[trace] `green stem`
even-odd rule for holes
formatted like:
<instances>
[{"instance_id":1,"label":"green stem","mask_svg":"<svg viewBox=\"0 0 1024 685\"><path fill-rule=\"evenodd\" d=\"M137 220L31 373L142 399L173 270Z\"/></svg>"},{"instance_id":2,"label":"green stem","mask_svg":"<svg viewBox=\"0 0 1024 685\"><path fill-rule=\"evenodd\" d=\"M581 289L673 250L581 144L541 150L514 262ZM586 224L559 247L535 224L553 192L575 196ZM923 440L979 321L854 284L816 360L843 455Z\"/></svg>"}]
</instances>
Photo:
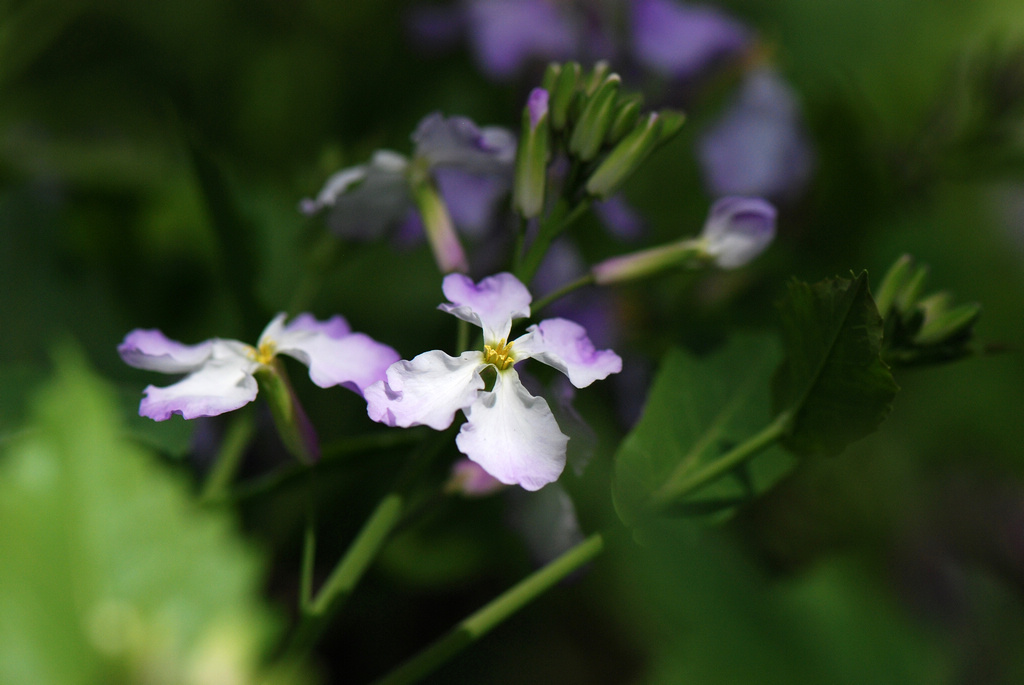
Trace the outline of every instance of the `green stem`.
<instances>
[{"instance_id":1,"label":"green stem","mask_svg":"<svg viewBox=\"0 0 1024 685\"><path fill-rule=\"evenodd\" d=\"M596 557L604 549L604 540L600 532L592 535L544 567L540 569L462 621L444 636L396 669L377 681L375 685L406 685L416 682L431 673L465 648L480 638L568 575Z\"/></svg>"},{"instance_id":2,"label":"green stem","mask_svg":"<svg viewBox=\"0 0 1024 685\"><path fill-rule=\"evenodd\" d=\"M300 622L288 640L285 655L299 658L311 649L330 621L351 594L369 566L383 547L407 507L410 488L432 459L451 438L454 431L450 429L437 435L435 439L423 444L410 460L392 491L382 498L318 592L306 602L300 601L302 612ZM311 574L314 561L310 542L304 550L303 574ZM307 542L313 533L307 532Z\"/></svg>"},{"instance_id":3,"label":"green stem","mask_svg":"<svg viewBox=\"0 0 1024 685\"><path fill-rule=\"evenodd\" d=\"M566 295L582 287L594 284L594 279L593 275L589 273L581 277L564 285L534 302L531 308L532 312L536 313L548 305Z\"/></svg>"},{"instance_id":4,"label":"green stem","mask_svg":"<svg viewBox=\"0 0 1024 685\"><path fill-rule=\"evenodd\" d=\"M547 217L541 223L537 235L529 247L525 256L515 269L514 273L519 280L525 284L529 283L535 274L554 239L583 215L591 206L591 198L584 198L572 210L568 210L568 203L563 199L558 202Z\"/></svg>"},{"instance_id":5,"label":"green stem","mask_svg":"<svg viewBox=\"0 0 1024 685\"><path fill-rule=\"evenodd\" d=\"M792 415L788 412L784 412L779 415L767 426L758 433L712 462L692 473L682 472L676 477L671 478L651 496L651 506L657 510L667 508L680 498L691 493L709 482L713 481L776 442L791 429Z\"/></svg>"},{"instance_id":6,"label":"green stem","mask_svg":"<svg viewBox=\"0 0 1024 685\"><path fill-rule=\"evenodd\" d=\"M255 430L255 423L250 411L237 412L229 424L212 467L208 473L200 495L200 502L211 503L221 500L235 476L240 465L242 458Z\"/></svg>"}]
</instances>

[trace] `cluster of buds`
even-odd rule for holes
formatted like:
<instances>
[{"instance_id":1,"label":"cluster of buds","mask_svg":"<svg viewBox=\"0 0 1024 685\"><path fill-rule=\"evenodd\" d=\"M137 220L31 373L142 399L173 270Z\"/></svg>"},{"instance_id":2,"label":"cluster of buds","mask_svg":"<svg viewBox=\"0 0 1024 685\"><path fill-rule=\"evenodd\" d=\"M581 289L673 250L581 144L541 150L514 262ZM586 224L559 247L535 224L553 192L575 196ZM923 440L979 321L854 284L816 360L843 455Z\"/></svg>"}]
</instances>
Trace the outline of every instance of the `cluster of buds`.
<instances>
[{"instance_id":1,"label":"cluster of buds","mask_svg":"<svg viewBox=\"0 0 1024 685\"><path fill-rule=\"evenodd\" d=\"M877 308L884 321L884 356L888 362L902 366L946 362L965 356L971 352L970 345L974 327L980 312L980 305L976 303L953 305L951 294L945 291L924 295L924 287L929 267L915 264L910 255L903 255L893 265L884 277L875 297Z\"/></svg>"},{"instance_id":2,"label":"cluster of buds","mask_svg":"<svg viewBox=\"0 0 1024 685\"><path fill-rule=\"evenodd\" d=\"M541 86L531 92L523 115L522 134L517 156L514 189L514 205L524 218L537 217L543 209L547 167L557 152L562 152L582 172L579 177L587 194L598 199L607 199L631 176L650 153L677 134L685 120L683 113L664 109L643 115L641 96L621 93L621 76L609 71L608 63L600 62L586 74L578 63L549 64Z\"/></svg>"}]
</instances>

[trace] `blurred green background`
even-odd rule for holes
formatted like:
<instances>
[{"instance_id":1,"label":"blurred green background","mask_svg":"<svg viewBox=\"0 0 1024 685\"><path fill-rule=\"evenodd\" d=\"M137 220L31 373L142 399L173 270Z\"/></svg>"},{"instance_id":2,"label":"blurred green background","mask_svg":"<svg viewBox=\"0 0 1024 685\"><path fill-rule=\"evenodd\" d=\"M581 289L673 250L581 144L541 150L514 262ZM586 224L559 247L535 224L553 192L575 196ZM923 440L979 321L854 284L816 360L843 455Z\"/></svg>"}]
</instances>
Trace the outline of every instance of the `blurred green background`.
<instances>
[{"instance_id":1,"label":"blurred green background","mask_svg":"<svg viewBox=\"0 0 1024 685\"><path fill-rule=\"evenodd\" d=\"M304 501L314 499L324 573L394 477L402 450L334 465L310 493L301 479L225 509L195 511L186 502L204 462L196 445L225 422L154 424L135 415L142 386L160 380L122 365L115 347L132 327L159 327L173 339L195 342L216 336L253 341L273 313L289 307L323 227L295 210L333 172L385 147L407 152L415 123L434 110L516 129L528 82L489 83L463 51L424 56L409 40L403 20L412 3L383 0L194 3L50 0L0 2L0 424L0 556L1 672L27 682L216 682L158 667L167 643L194 655L224 632L251 669L285 625L294 602ZM602 441L590 469L567 483L586 531L612 526L608 552L587 572L554 591L427 681L439 683L1011 683L1024 681L1024 362L1024 7L1009 0L782 0L767 2L720 3L757 31L801 99L818 166L808 192L780 208L778 241L751 269L690 287L680 278L619 292L647 327L630 344L647 354L676 342L699 348L733 330L774 326L773 303L792 274L811 281L866 268L875 280L903 252L931 266L930 285L983 304L976 356L946 367L899 372L896 406L881 431L828 461L804 462L780 484L719 528L673 522L661 541L639 546L617 525L608 490L611 455L624 430L602 406L586 407ZM533 568L522 540L506 525L512 497L448 502L399 534L324 639L312 672L269 676L343 683L369 681L409 655ZM426 250L347 245L310 308L322 318L336 312L407 357L450 342L452 330L435 312L441 282ZM625 192L650 223L649 244L697 230L710 202L701 185L692 144L722 103L709 96L678 140L657 155ZM325 441L368 431L362 401L339 391L323 397L298 387ZM195 603L152 609L152 630L139 632L122 608L103 605L105 582L144 597L178 584ZM165 568L190 545L214 573L146 574L147 566ZM166 509L122 536L109 521L134 509ZM282 459L267 446L247 456L246 475L258 474ZM177 631L158 648L117 638ZM223 583L220 597L192 593L205 583ZM616 245L597 237L594 254L612 255ZM46 539L63 528L82 546ZM143 655L139 666L116 661L125 654Z\"/></svg>"}]
</instances>

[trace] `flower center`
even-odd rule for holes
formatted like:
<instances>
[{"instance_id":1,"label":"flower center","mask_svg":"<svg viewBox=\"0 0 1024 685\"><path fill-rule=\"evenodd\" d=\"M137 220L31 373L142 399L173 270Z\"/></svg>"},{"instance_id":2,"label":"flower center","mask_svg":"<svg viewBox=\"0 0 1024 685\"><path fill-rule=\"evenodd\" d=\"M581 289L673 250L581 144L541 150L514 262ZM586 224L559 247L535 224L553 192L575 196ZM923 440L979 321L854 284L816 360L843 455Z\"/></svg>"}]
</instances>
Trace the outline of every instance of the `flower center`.
<instances>
[{"instance_id":1,"label":"flower center","mask_svg":"<svg viewBox=\"0 0 1024 685\"><path fill-rule=\"evenodd\" d=\"M272 361L276 354L276 343L272 340L267 340L260 343L257 349L252 350L251 357L258 363L265 365L269 365Z\"/></svg>"},{"instance_id":2,"label":"flower center","mask_svg":"<svg viewBox=\"0 0 1024 685\"><path fill-rule=\"evenodd\" d=\"M505 370L511 366L515 361L511 350L513 343L503 339L494 346L489 345L485 345L484 352L484 363L493 365L499 370Z\"/></svg>"}]
</instances>

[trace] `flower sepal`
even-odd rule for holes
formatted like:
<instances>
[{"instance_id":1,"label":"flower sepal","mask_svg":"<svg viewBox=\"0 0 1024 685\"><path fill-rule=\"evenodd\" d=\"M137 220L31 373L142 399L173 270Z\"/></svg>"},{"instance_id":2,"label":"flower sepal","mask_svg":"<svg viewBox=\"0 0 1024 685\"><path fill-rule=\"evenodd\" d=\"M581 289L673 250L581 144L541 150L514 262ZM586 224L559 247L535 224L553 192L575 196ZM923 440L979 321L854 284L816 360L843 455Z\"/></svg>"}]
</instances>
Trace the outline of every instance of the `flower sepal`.
<instances>
[{"instance_id":1,"label":"flower sepal","mask_svg":"<svg viewBox=\"0 0 1024 685\"><path fill-rule=\"evenodd\" d=\"M263 365L253 373L261 392L269 407L279 436L286 449L301 462L308 465L316 463L320 458L320 449L317 435L288 378L285 370L279 359L274 359L268 364Z\"/></svg>"}]
</instances>

